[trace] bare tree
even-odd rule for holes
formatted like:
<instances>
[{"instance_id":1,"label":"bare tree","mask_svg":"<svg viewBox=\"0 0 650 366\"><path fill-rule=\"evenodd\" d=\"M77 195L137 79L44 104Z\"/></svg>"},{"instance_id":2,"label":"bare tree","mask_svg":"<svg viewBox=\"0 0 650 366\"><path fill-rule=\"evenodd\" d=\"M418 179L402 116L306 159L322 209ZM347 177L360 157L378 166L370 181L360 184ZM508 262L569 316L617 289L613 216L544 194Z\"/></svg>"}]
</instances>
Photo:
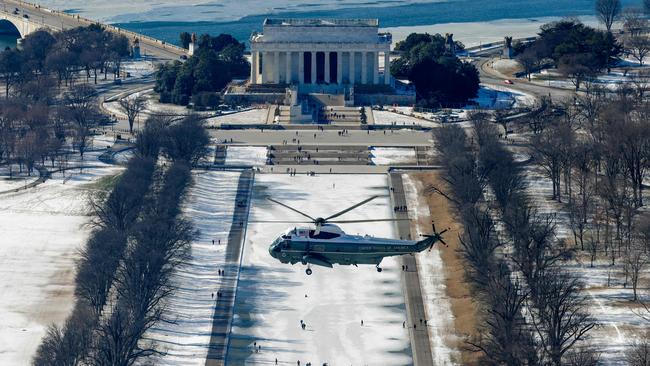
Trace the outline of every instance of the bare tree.
<instances>
[{"instance_id":1,"label":"bare tree","mask_svg":"<svg viewBox=\"0 0 650 366\"><path fill-rule=\"evenodd\" d=\"M596 366L600 364L600 354L592 347L586 346L588 347L581 347L578 349L570 351L566 356L566 362L565 360L567 366Z\"/></svg>"},{"instance_id":2,"label":"bare tree","mask_svg":"<svg viewBox=\"0 0 650 366\"><path fill-rule=\"evenodd\" d=\"M637 35L630 33L625 37L623 42L625 49L626 53L633 57L634 59L638 61L640 66L643 66L643 62L650 53L650 39L644 35Z\"/></svg>"},{"instance_id":3,"label":"bare tree","mask_svg":"<svg viewBox=\"0 0 650 366\"><path fill-rule=\"evenodd\" d=\"M122 109L127 116L128 121L129 125L129 129L130 133L133 133L133 126L135 121L138 117L141 112L145 109L147 101L143 94L137 94L139 95L126 97L119 100L119 104Z\"/></svg>"},{"instance_id":4,"label":"bare tree","mask_svg":"<svg viewBox=\"0 0 650 366\"><path fill-rule=\"evenodd\" d=\"M613 24L618 18L621 13L622 9L621 2L620 0L596 0L595 5L596 14L598 18L605 26L609 33Z\"/></svg>"},{"instance_id":5,"label":"bare tree","mask_svg":"<svg viewBox=\"0 0 650 366\"><path fill-rule=\"evenodd\" d=\"M638 296L637 291L640 278L643 273L650 262L650 258L643 245L639 240L633 240L631 246L627 249L626 258L626 262L633 291L633 301L638 301Z\"/></svg>"},{"instance_id":6,"label":"bare tree","mask_svg":"<svg viewBox=\"0 0 650 366\"><path fill-rule=\"evenodd\" d=\"M580 293L582 286L576 278L556 268L545 273L538 282L539 291L535 303L535 310L530 312L531 318L541 344L544 356L551 365L561 366L567 353L579 342L585 339L587 333L597 325L593 318L586 311L588 304L586 298Z\"/></svg>"},{"instance_id":7,"label":"bare tree","mask_svg":"<svg viewBox=\"0 0 650 366\"><path fill-rule=\"evenodd\" d=\"M166 153L172 160L179 161L184 161L192 165L196 164L202 158L207 154L207 147L210 141L209 136L201 120L195 115L190 115L184 119L179 123L173 125L168 128L168 134L165 143Z\"/></svg>"},{"instance_id":8,"label":"bare tree","mask_svg":"<svg viewBox=\"0 0 650 366\"><path fill-rule=\"evenodd\" d=\"M468 342L471 346L484 353L491 364L508 365L525 365L536 364L536 355L533 338L522 316L522 310L528 298L528 293L521 285L518 280L512 280L506 264L502 263L488 278L483 294L486 303L490 304L486 310L487 315L485 332L479 341L472 341Z\"/></svg>"},{"instance_id":9,"label":"bare tree","mask_svg":"<svg viewBox=\"0 0 650 366\"><path fill-rule=\"evenodd\" d=\"M646 332L636 339L632 345L628 350L626 356L626 360L629 366L646 366L650 365L650 332Z\"/></svg>"}]
</instances>

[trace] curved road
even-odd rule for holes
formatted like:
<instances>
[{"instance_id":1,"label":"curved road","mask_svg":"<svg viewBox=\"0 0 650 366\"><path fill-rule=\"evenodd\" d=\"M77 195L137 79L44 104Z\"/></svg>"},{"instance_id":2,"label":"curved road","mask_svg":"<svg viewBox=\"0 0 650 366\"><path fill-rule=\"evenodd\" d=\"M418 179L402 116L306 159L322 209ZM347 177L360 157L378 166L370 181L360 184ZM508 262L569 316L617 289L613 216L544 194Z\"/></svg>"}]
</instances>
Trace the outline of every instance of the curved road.
<instances>
[{"instance_id":1,"label":"curved road","mask_svg":"<svg viewBox=\"0 0 650 366\"><path fill-rule=\"evenodd\" d=\"M482 58L474 62L479 72L481 83L488 85L500 86L519 91L523 93L532 95L536 98L547 97L550 95L553 100L563 100L571 98L575 95L575 91L571 90L537 84L532 83L524 78L520 78L514 79L511 77L500 73L489 66L489 63L495 59L492 58ZM504 84L505 79L510 79L515 82L511 85Z\"/></svg>"}]
</instances>

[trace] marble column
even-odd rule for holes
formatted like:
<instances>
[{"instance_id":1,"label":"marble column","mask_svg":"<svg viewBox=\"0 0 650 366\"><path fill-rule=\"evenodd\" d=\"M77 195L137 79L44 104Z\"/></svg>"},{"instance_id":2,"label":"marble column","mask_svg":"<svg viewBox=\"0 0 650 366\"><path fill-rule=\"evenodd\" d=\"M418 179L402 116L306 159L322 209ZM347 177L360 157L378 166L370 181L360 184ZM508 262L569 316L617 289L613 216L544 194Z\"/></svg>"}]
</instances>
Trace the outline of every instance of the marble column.
<instances>
[{"instance_id":1,"label":"marble column","mask_svg":"<svg viewBox=\"0 0 650 366\"><path fill-rule=\"evenodd\" d=\"M287 84L291 84L293 80L292 79L293 75L292 74L292 51L291 53L290 51L285 53L286 57L286 70L285 81Z\"/></svg>"},{"instance_id":2,"label":"marble column","mask_svg":"<svg viewBox=\"0 0 650 366\"><path fill-rule=\"evenodd\" d=\"M387 85L391 84L390 83L390 52L389 50L384 52L384 83Z\"/></svg>"},{"instance_id":3,"label":"marble column","mask_svg":"<svg viewBox=\"0 0 650 366\"><path fill-rule=\"evenodd\" d=\"M251 74L250 79L251 77L250 83L253 84L257 84L258 66L257 60L258 58L258 52L253 51L252 53L251 51Z\"/></svg>"},{"instance_id":4,"label":"marble column","mask_svg":"<svg viewBox=\"0 0 650 366\"><path fill-rule=\"evenodd\" d=\"M298 81L299 79L299 84L303 84L305 83L304 74L304 57L305 53L303 52L298 52L299 60L299 68L298 66L299 72L299 76Z\"/></svg>"},{"instance_id":5,"label":"marble column","mask_svg":"<svg viewBox=\"0 0 650 366\"><path fill-rule=\"evenodd\" d=\"M349 52L349 84L354 85L356 81L355 74L355 51L351 51L353 52Z\"/></svg>"},{"instance_id":6,"label":"marble column","mask_svg":"<svg viewBox=\"0 0 650 366\"><path fill-rule=\"evenodd\" d=\"M275 83L279 84L281 81L281 69L280 56L280 52L275 50L274 55L274 79Z\"/></svg>"},{"instance_id":7,"label":"marble column","mask_svg":"<svg viewBox=\"0 0 650 366\"><path fill-rule=\"evenodd\" d=\"M364 51L363 53L362 51L362 69L361 82L362 84L366 84L368 83L367 76L368 72L367 67L368 69L367 60L367 55L368 53Z\"/></svg>"},{"instance_id":8,"label":"marble column","mask_svg":"<svg viewBox=\"0 0 650 366\"><path fill-rule=\"evenodd\" d=\"M317 75L317 56L316 58L317 52L312 50L311 55L311 84L316 84L317 80L316 73Z\"/></svg>"},{"instance_id":9,"label":"marble column","mask_svg":"<svg viewBox=\"0 0 650 366\"><path fill-rule=\"evenodd\" d=\"M343 68L342 58L343 52L337 52L337 84L341 85L342 84Z\"/></svg>"},{"instance_id":10,"label":"marble column","mask_svg":"<svg viewBox=\"0 0 650 366\"><path fill-rule=\"evenodd\" d=\"M326 51L324 53L324 80L327 85L331 82L330 77L330 52Z\"/></svg>"},{"instance_id":11,"label":"marble column","mask_svg":"<svg viewBox=\"0 0 650 366\"><path fill-rule=\"evenodd\" d=\"M373 58L373 84L379 84L379 68L378 64L379 60L379 54L378 52L374 52L371 54Z\"/></svg>"},{"instance_id":12,"label":"marble column","mask_svg":"<svg viewBox=\"0 0 650 366\"><path fill-rule=\"evenodd\" d=\"M261 69L262 67L261 76L261 83L263 84L268 82L268 72L267 74L268 66L268 53L266 52L262 52L258 54L262 56Z\"/></svg>"}]
</instances>

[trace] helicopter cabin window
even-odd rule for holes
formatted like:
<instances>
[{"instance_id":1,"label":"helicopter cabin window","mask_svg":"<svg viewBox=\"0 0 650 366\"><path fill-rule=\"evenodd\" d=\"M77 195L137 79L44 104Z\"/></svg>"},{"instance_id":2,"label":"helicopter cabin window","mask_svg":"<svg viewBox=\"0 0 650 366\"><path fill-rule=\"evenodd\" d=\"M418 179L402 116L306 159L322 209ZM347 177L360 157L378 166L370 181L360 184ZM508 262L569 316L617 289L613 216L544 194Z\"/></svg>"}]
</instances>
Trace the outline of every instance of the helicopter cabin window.
<instances>
[{"instance_id":1,"label":"helicopter cabin window","mask_svg":"<svg viewBox=\"0 0 650 366\"><path fill-rule=\"evenodd\" d=\"M309 233L309 237L313 239L332 239L337 238L341 235L337 233L336 233L320 231L318 234L315 234L315 230L310 230Z\"/></svg>"}]
</instances>

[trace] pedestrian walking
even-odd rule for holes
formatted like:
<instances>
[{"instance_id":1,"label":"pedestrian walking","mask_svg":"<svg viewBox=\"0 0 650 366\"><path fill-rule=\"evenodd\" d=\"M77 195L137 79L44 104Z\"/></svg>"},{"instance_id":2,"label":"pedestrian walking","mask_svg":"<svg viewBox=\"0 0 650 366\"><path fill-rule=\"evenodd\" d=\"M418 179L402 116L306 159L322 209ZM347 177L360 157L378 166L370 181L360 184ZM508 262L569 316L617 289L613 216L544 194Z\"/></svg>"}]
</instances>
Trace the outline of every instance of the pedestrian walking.
<instances>
[{"instance_id":1,"label":"pedestrian walking","mask_svg":"<svg viewBox=\"0 0 650 366\"><path fill-rule=\"evenodd\" d=\"M212 299L214 299L214 293L215 292L211 293Z\"/></svg>"},{"instance_id":2,"label":"pedestrian walking","mask_svg":"<svg viewBox=\"0 0 650 366\"><path fill-rule=\"evenodd\" d=\"M363 320L361 320L361 326L365 325L364 324Z\"/></svg>"},{"instance_id":3,"label":"pedestrian walking","mask_svg":"<svg viewBox=\"0 0 650 366\"><path fill-rule=\"evenodd\" d=\"M405 320L403 323L403 328L405 328Z\"/></svg>"},{"instance_id":4,"label":"pedestrian walking","mask_svg":"<svg viewBox=\"0 0 650 366\"><path fill-rule=\"evenodd\" d=\"M212 241L212 245L216 244L215 243L213 238Z\"/></svg>"}]
</instances>

